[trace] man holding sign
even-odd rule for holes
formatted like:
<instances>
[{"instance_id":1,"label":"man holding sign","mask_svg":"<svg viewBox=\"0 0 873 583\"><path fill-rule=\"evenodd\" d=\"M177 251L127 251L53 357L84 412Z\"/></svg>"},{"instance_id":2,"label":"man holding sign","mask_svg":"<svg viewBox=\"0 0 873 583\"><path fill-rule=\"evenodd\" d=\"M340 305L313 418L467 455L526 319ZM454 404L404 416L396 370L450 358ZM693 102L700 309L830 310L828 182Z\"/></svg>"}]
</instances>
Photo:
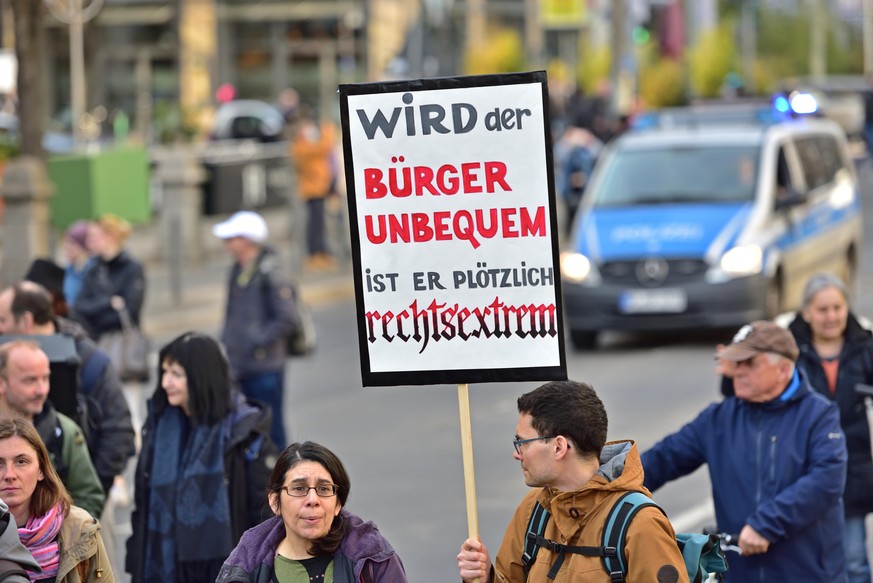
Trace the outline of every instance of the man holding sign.
<instances>
[{"instance_id":1,"label":"man holding sign","mask_svg":"<svg viewBox=\"0 0 873 583\"><path fill-rule=\"evenodd\" d=\"M538 503L551 514L541 536L560 545L599 547L609 512L618 499L628 492L648 492L643 485L643 470L637 448L631 440L606 443L608 420L603 404L590 385L573 381L557 381L545 384L518 399L519 420L513 445L527 485L533 488L518 507L507 529L494 563L485 544L472 538L464 542L457 558L461 577L466 582L522 583L528 581L547 581L547 572L556 583L611 581L599 558L559 552L541 545L528 568L523 561L530 518ZM657 507L643 507L630 521L623 550L627 563L626 583L675 583L688 581L687 571L669 520Z\"/></svg>"}]
</instances>

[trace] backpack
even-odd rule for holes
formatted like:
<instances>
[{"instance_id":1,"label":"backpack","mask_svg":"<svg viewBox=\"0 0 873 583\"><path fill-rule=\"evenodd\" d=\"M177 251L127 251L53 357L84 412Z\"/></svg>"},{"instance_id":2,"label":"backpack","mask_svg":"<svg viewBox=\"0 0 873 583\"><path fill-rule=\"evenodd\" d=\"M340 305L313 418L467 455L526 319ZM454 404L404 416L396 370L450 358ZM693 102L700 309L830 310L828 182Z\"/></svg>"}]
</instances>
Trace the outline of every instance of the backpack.
<instances>
[{"instance_id":1,"label":"backpack","mask_svg":"<svg viewBox=\"0 0 873 583\"><path fill-rule=\"evenodd\" d=\"M80 378L79 407L77 407L77 423L81 428L90 448L92 436L96 435L100 423L104 417L102 405L98 399L94 397L92 393L98 382L103 376L111 361L106 353L98 349L93 351L89 357L85 359L80 368Z\"/></svg>"},{"instance_id":2,"label":"backpack","mask_svg":"<svg viewBox=\"0 0 873 583\"><path fill-rule=\"evenodd\" d=\"M296 285L290 284L291 293L297 325L290 330L285 339L287 356L306 356L315 351L317 341L316 330L312 314L300 295ZM270 265L261 265L262 282L262 291L267 302L273 284L270 275Z\"/></svg>"},{"instance_id":3,"label":"backpack","mask_svg":"<svg viewBox=\"0 0 873 583\"><path fill-rule=\"evenodd\" d=\"M545 547L559 555L547 574L549 579L555 579L567 553L593 557L601 557L604 569L614 583L624 583L627 572L627 559L624 551L626 534L631 521L641 508L652 506L664 512L651 498L641 492L628 492L619 498L609 512L604 529L601 546L573 546L556 543L542 536L550 516L549 512L537 502L529 520L522 560L526 573L534 562L540 546ZM716 535L708 535L696 533L677 533L676 541L682 554L691 583L702 583L710 573L720 574L727 571L727 563Z\"/></svg>"}]
</instances>

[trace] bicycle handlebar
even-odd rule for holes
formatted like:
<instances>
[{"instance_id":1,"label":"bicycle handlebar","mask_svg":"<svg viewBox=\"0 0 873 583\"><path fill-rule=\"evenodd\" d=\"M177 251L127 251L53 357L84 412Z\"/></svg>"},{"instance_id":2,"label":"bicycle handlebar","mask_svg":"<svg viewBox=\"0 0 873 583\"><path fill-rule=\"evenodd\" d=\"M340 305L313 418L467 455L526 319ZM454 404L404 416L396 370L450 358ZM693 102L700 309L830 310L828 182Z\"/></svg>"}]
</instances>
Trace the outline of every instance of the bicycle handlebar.
<instances>
[{"instance_id":1,"label":"bicycle handlebar","mask_svg":"<svg viewBox=\"0 0 873 583\"><path fill-rule=\"evenodd\" d=\"M703 534L713 535L717 537L722 551L731 551L742 555L742 551L738 545L739 534L725 533L721 532L715 527L708 527L703 529Z\"/></svg>"}]
</instances>

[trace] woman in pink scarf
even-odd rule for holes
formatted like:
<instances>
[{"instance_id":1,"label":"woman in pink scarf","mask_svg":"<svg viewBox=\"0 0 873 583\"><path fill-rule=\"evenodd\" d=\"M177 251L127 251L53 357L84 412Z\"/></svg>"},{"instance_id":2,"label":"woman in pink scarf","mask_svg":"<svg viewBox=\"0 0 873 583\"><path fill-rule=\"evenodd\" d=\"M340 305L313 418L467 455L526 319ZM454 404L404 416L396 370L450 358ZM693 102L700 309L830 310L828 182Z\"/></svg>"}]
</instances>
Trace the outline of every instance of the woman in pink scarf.
<instances>
[{"instance_id":1,"label":"woman in pink scarf","mask_svg":"<svg viewBox=\"0 0 873 583\"><path fill-rule=\"evenodd\" d=\"M100 533L99 523L85 511L71 504L71 499L51 463L46 448L32 424L22 419L5 419L0 422L0 494L15 519L21 541L41 567L41 572L27 571L31 581L50 581L58 583L86 583L90 582L111 583L115 581Z\"/></svg>"}]
</instances>

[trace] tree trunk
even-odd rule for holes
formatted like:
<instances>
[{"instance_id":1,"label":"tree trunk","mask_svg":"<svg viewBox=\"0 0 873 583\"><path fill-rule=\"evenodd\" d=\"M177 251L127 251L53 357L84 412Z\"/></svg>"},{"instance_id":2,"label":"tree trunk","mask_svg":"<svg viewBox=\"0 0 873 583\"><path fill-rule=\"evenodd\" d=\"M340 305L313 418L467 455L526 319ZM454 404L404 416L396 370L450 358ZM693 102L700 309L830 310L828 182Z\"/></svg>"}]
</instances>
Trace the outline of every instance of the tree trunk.
<instances>
[{"instance_id":1,"label":"tree trunk","mask_svg":"<svg viewBox=\"0 0 873 583\"><path fill-rule=\"evenodd\" d=\"M15 45L18 64L17 89L18 107L21 141L21 154L35 156L41 159L45 158L42 143L44 128L44 107L45 91L41 69L45 49L43 45L44 7L41 0L12 0L15 31Z\"/></svg>"}]
</instances>

